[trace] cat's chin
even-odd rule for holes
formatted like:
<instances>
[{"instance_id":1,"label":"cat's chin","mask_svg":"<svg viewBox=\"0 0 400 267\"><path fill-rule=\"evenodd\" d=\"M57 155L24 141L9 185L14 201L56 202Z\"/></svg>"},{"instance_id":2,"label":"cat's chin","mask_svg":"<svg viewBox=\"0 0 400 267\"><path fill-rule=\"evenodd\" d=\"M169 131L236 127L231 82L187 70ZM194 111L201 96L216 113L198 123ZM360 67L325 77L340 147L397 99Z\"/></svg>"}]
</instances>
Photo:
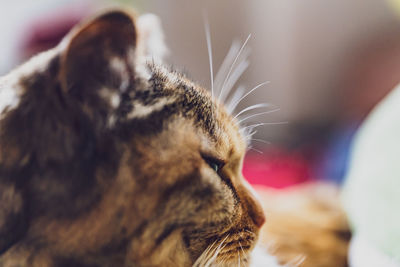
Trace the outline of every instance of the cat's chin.
<instances>
[{"instance_id":1,"label":"cat's chin","mask_svg":"<svg viewBox=\"0 0 400 267\"><path fill-rule=\"evenodd\" d=\"M247 249L245 256L241 256L244 254L240 254L240 259L237 253L232 251L231 256L227 258L223 259L217 261L215 265L210 265L210 267L216 266L221 267L235 266L248 267L283 267L277 261L277 259L269 254L268 254L266 249L261 247L260 245L256 245L254 249Z\"/></svg>"},{"instance_id":2,"label":"cat's chin","mask_svg":"<svg viewBox=\"0 0 400 267\"><path fill-rule=\"evenodd\" d=\"M209 266L250 266L250 259L252 251L255 246L257 239L258 234L246 228L245 229L235 230L230 230L220 236L216 237L200 256L192 267Z\"/></svg>"},{"instance_id":3,"label":"cat's chin","mask_svg":"<svg viewBox=\"0 0 400 267\"><path fill-rule=\"evenodd\" d=\"M267 250L260 245L257 245L251 253L251 261L249 265L247 266L252 267L282 267L282 265L278 264L278 262L276 258L267 253Z\"/></svg>"}]
</instances>

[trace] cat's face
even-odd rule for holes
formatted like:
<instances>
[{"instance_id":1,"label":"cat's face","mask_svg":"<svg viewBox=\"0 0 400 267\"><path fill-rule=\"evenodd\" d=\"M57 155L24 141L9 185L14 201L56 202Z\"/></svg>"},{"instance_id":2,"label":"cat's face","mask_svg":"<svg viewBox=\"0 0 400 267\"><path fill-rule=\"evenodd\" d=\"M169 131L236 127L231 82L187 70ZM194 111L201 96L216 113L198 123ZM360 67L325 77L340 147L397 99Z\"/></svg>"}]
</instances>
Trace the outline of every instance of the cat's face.
<instances>
[{"instance_id":1,"label":"cat's face","mask_svg":"<svg viewBox=\"0 0 400 267\"><path fill-rule=\"evenodd\" d=\"M145 41L131 16L121 11L113 11L102 15L76 28L56 49L41 55L0 80L0 93L8 96L13 101L1 102L0 155L0 189L3 206L0 206L0 263L4 265L18 263L22 266L192 266L206 266L211 263L226 264L248 263L248 256L256 241L259 229L265 220L262 210L240 173L246 146L236 121L203 89L183 76L157 64L144 62Z\"/></svg>"}]
</instances>

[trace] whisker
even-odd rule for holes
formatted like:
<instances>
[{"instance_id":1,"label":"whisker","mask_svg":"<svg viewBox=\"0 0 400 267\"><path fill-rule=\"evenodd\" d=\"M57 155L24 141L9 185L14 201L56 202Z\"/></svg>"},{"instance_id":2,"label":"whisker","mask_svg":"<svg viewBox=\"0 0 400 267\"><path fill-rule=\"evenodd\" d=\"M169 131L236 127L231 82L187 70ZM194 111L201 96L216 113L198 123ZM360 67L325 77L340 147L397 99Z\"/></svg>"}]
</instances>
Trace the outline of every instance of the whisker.
<instances>
[{"instance_id":1,"label":"whisker","mask_svg":"<svg viewBox=\"0 0 400 267\"><path fill-rule=\"evenodd\" d=\"M239 245L241 249L244 260L244 261L248 262L246 261L248 260L250 255L248 253L247 255L243 248L240 241L239 240Z\"/></svg>"},{"instance_id":2,"label":"whisker","mask_svg":"<svg viewBox=\"0 0 400 267\"><path fill-rule=\"evenodd\" d=\"M245 61L241 62L234 70L228 80L226 84L225 89L222 93L222 90L221 93L219 97L219 101L223 103L224 103L227 96L238 80L242 75L249 65L249 63L246 59Z\"/></svg>"},{"instance_id":3,"label":"whisker","mask_svg":"<svg viewBox=\"0 0 400 267\"><path fill-rule=\"evenodd\" d=\"M234 108L233 103L236 103L244 94L245 87L241 85L242 86L239 86L228 101L227 100L226 107L227 109L230 114L233 112L235 107Z\"/></svg>"},{"instance_id":4,"label":"whisker","mask_svg":"<svg viewBox=\"0 0 400 267\"><path fill-rule=\"evenodd\" d=\"M247 126L242 128L241 131L246 129L253 128L266 125L275 125L288 124L288 122L286 121L284 122L269 122L259 123Z\"/></svg>"},{"instance_id":5,"label":"whisker","mask_svg":"<svg viewBox=\"0 0 400 267\"><path fill-rule=\"evenodd\" d=\"M206 254L210 251L211 251L211 250L214 246L216 244L217 240L216 240L209 246L208 247L203 253L207 253Z\"/></svg>"},{"instance_id":6,"label":"whisker","mask_svg":"<svg viewBox=\"0 0 400 267\"><path fill-rule=\"evenodd\" d=\"M252 137L257 133L257 130L251 129L250 128L248 133L246 133L246 137L248 140L248 142L251 141Z\"/></svg>"},{"instance_id":7,"label":"whisker","mask_svg":"<svg viewBox=\"0 0 400 267\"><path fill-rule=\"evenodd\" d=\"M265 81L267 82L264 82L258 85L253 88L247 93L243 96L237 101L236 101L234 105L233 103L233 109L236 108L237 105L246 97L254 91L259 88L269 83L269 81Z\"/></svg>"},{"instance_id":8,"label":"whisker","mask_svg":"<svg viewBox=\"0 0 400 267\"><path fill-rule=\"evenodd\" d=\"M298 256L291 260L288 264L288 266L299 266L305 261L306 257L305 255L298 255Z\"/></svg>"},{"instance_id":9,"label":"whisker","mask_svg":"<svg viewBox=\"0 0 400 267\"><path fill-rule=\"evenodd\" d=\"M214 84L216 89L220 91L217 92L221 93L222 86L224 79L223 81L224 78L227 74L229 66L233 63L230 63L234 60L235 54L237 54L240 48L240 43L238 40L234 40L232 44L219 69L215 78Z\"/></svg>"},{"instance_id":10,"label":"whisker","mask_svg":"<svg viewBox=\"0 0 400 267\"><path fill-rule=\"evenodd\" d=\"M261 154L263 154L263 151L256 149L252 147L248 147L248 150L253 150Z\"/></svg>"},{"instance_id":11,"label":"whisker","mask_svg":"<svg viewBox=\"0 0 400 267\"><path fill-rule=\"evenodd\" d=\"M249 146L251 142L252 137L256 134L257 130L251 129L253 128L249 128L247 129L240 129L239 131L244 137L247 142L248 147Z\"/></svg>"},{"instance_id":12,"label":"whisker","mask_svg":"<svg viewBox=\"0 0 400 267\"><path fill-rule=\"evenodd\" d=\"M271 142L261 139L257 139L253 138L249 140L252 141L256 141L267 144L271 144Z\"/></svg>"},{"instance_id":13,"label":"whisker","mask_svg":"<svg viewBox=\"0 0 400 267\"><path fill-rule=\"evenodd\" d=\"M213 60L212 51L211 40L210 27L208 19L207 13L204 11L203 15L204 19L206 39L207 43L207 47L209 59L210 76L211 80L211 93L213 99L214 97L214 87L213 68Z\"/></svg>"},{"instance_id":14,"label":"whisker","mask_svg":"<svg viewBox=\"0 0 400 267\"><path fill-rule=\"evenodd\" d=\"M253 235L255 235L255 233L249 230L245 229L243 230Z\"/></svg>"},{"instance_id":15,"label":"whisker","mask_svg":"<svg viewBox=\"0 0 400 267\"><path fill-rule=\"evenodd\" d=\"M247 43L251 36L251 34L249 34L246 40L243 44L234 60L225 79L221 89L220 94L218 98L220 98L220 96L222 93L225 87L227 79L228 79L233 68L236 62L240 55Z\"/></svg>"},{"instance_id":16,"label":"whisker","mask_svg":"<svg viewBox=\"0 0 400 267\"><path fill-rule=\"evenodd\" d=\"M212 244L208 246L205 250L198 258L192 266L193 267L200 267L204 266L205 262L207 262L210 256L213 255L214 251L215 251L216 247L214 247L218 240L215 240Z\"/></svg>"},{"instance_id":17,"label":"whisker","mask_svg":"<svg viewBox=\"0 0 400 267\"><path fill-rule=\"evenodd\" d=\"M258 113L251 115L248 116L238 121L238 124L240 124L245 121L251 118L261 115L263 115L275 112L280 110L280 108L276 108L278 109L275 109L259 113Z\"/></svg>"},{"instance_id":18,"label":"whisker","mask_svg":"<svg viewBox=\"0 0 400 267\"><path fill-rule=\"evenodd\" d=\"M259 104L255 104L243 109L234 116L234 118L236 118L242 114L246 112L254 109L266 107L270 106L269 104L265 103L261 103Z\"/></svg>"},{"instance_id":19,"label":"whisker","mask_svg":"<svg viewBox=\"0 0 400 267\"><path fill-rule=\"evenodd\" d=\"M241 250L243 253L244 255L245 253L240 241L238 241L239 243L239 247L240 245Z\"/></svg>"},{"instance_id":20,"label":"whisker","mask_svg":"<svg viewBox=\"0 0 400 267\"><path fill-rule=\"evenodd\" d=\"M221 242L217 248L214 254L209 260L209 261L206 262L206 266L209 266L209 264L213 263L217 257L219 253L225 246L222 246L223 244L229 236L229 233Z\"/></svg>"}]
</instances>

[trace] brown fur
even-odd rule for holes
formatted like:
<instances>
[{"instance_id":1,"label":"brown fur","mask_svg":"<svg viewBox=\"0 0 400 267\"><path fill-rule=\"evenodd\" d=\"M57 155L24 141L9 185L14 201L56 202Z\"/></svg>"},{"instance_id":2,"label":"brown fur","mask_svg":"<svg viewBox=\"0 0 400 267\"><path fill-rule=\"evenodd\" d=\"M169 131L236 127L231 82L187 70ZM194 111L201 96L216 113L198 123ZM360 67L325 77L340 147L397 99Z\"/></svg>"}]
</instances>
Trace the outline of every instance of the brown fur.
<instances>
[{"instance_id":1,"label":"brown fur","mask_svg":"<svg viewBox=\"0 0 400 267\"><path fill-rule=\"evenodd\" d=\"M261 241L278 260L283 264L289 264L289 266L320 267L347 267L347 255L350 233L346 218L338 197L338 188L332 185L321 183L314 184L306 184L283 190L278 190L259 188L258 192L262 198L262 202L265 207L265 211L268 219L261 232Z\"/></svg>"},{"instance_id":2,"label":"brown fur","mask_svg":"<svg viewBox=\"0 0 400 267\"><path fill-rule=\"evenodd\" d=\"M57 48L45 55L49 58L40 69L33 68L30 72L14 71L0 81L0 90L19 90L19 104L4 110L0 122L0 262L1 267L99 266L191 266L207 247L224 242L224 246L217 259L220 264L223 260L228 266L238 262L238 255L242 255L243 265L247 264L247 256L255 244L260 226L264 223L264 214L259 204L247 188L241 173L241 166L246 147L235 120L203 89L182 76L161 66L150 64L144 65L136 51L138 36L133 17L124 11L110 11L78 26ZM211 167L210 160L223 163L217 173ZM20 68L24 69L40 59L36 58ZM18 80L18 84L10 84L10 76Z\"/></svg>"}]
</instances>

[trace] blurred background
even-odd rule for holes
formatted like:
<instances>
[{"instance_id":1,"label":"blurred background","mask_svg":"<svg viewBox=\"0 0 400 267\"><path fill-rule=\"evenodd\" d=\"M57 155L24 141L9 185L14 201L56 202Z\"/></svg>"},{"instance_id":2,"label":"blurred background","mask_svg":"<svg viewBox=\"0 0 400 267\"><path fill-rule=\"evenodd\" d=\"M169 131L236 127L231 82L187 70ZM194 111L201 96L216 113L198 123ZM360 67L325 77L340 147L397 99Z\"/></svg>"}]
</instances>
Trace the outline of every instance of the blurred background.
<instances>
[{"instance_id":1,"label":"blurred background","mask_svg":"<svg viewBox=\"0 0 400 267\"><path fill-rule=\"evenodd\" d=\"M220 0L216 1L172 0L103 1L93 0L15 0L2 2L0 12L0 75L4 74L20 63L36 53L55 46L68 30L82 18L104 7L117 4L132 6L141 14L150 12L158 15L161 19L170 53L167 62L189 74L190 78L209 88L210 82L208 57L204 29L203 10L208 14L211 31L214 71L218 69L228 51L233 40L245 40L251 32L251 38L248 44L251 49L250 66L239 82L249 90L261 82L270 81L270 83L251 94L239 105L238 110L257 103L266 102L280 108L277 112L254 118L256 122L288 122L284 124L260 126L255 137L270 143L254 141L245 161L244 174L254 184L262 184L279 188L306 181L324 179L340 183L344 177L352 138L357 128L368 113L400 80L400 21L397 15L395 2L379 0L340 0L330 1L308 0Z\"/></svg>"}]
</instances>

